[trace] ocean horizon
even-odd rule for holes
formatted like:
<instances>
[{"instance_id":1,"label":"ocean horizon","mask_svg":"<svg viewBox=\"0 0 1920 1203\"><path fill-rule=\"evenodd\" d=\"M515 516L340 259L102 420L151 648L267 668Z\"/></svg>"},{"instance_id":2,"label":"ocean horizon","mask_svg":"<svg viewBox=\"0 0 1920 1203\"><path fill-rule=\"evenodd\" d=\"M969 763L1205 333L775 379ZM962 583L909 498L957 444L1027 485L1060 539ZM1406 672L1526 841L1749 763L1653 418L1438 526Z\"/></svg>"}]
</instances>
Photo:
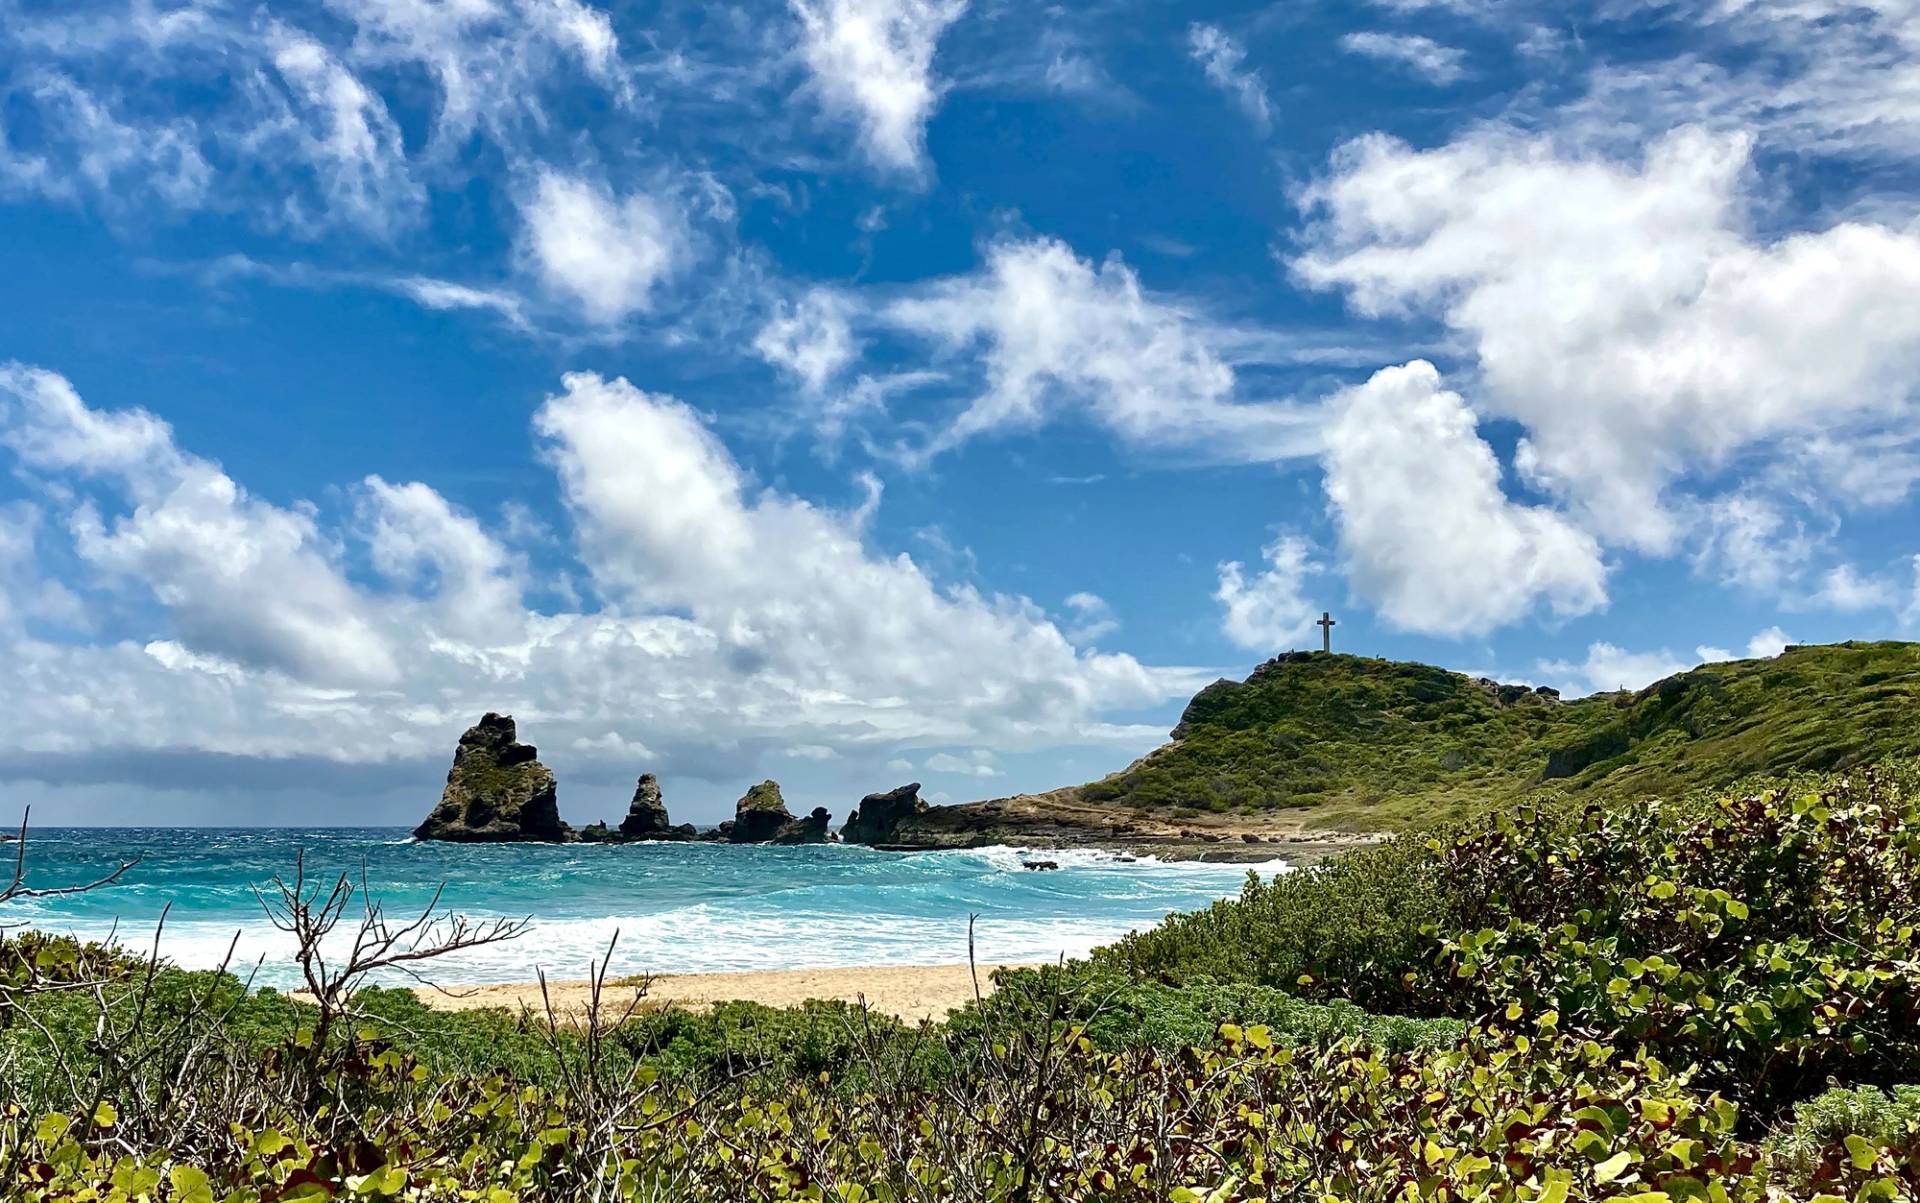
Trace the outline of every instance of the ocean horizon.
<instances>
[{"instance_id":1,"label":"ocean horizon","mask_svg":"<svg viewBox=\"0 0 1920 1203\"><path fill-rule=\"evenodd\" d=\"M516 940L435 960L430 977L449 986L580 977L613 945L613 974L670 974L965 962L970 917L978 963L1033 962L1080 955L1163 918L1238 893L1250 870L1267 877L1288 867L1278 860L1253 865L1163 861L1096 849L1019 849L1002 846L935 852L884 852L857 845L765 846L700 843L578 844L456 844L415 841L406 827L172 827L34 827L28 835L27 880L42 888L92 880L137 857L139 862L114 884L88 893L15 901L0 914L0 923L151 949L187 969L227 967L258 985L288 988L300 982L291 939L268 922L255 891L269 889L275 873L290 877L304 851L309 882L330 884L342 871L361 879L393 919L416 915L443 886L440 909L477 918L530 917L532 929ZM1028 870L1027 861L1052 861L1055 870Z\"/></svg>"}]
</instances>

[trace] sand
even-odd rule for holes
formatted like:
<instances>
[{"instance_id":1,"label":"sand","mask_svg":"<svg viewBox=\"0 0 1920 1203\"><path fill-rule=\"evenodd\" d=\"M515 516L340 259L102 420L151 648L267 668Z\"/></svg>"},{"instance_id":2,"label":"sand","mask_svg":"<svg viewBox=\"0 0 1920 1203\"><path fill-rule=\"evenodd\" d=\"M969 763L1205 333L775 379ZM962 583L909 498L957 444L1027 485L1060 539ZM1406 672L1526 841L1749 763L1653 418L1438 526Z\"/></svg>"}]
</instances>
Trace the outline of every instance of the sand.
<instances>
[{"instance_id":1,"label":"sand","mask_svg":"<svg viewBox=\"0 0 1920 1203\"><path fill-rule=\"evenodd\" d=\"M974 999L974 978L967 965L806 969L658 976L645 991L641 1005L699 1008L720 1001L748 1000L778 1007L793 1006L810 999L861 1001L874 1010L910 1021L945 1018L946 1012ZM542 1012L544 1005L539 983L516 983L452 988L452 994L424 988L415 991L428 1005L443 1009L501 1007L517 1011L524 1005ZM548 994L555 1009L574 1017L586 1009L590 992L587 981L548 981ZM638 979L609 980L602 995L602 1010L615 1019L641 994ZM978 967L979 988L983 994L992 992L991 971L999 966Z\"/></svg>"}]
</instances>

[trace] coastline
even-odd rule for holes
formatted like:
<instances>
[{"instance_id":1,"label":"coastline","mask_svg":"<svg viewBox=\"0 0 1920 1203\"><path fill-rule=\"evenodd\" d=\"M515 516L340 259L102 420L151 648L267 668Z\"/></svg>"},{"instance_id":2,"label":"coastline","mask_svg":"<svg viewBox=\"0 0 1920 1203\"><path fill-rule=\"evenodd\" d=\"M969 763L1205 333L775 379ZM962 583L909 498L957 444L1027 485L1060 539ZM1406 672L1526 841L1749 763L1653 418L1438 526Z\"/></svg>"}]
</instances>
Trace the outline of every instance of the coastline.
<instances>
[{"instance_id":1,"label":"coastline","mask_svg":"<svg viewBox=\"0 0 1920 1203\"><path fill-rule=\"evenodd\" d=\"M617 1018L633 1005L645 1010L678 1007L697 1010L723 1001L751 1001L774 1007L792 1007L809 1000L863 1002L875 1012L892 1015L910 1023L925 1019L937 1020L974 999L976 978L981 995L993 992L992 971L1022 966L948 964L812 968L653 976L648 982L638 978L609 979L602 990L602 1013ZM567 1018L579 1018L586 1011L592 992L586 980L548 980L544 996L539 982L502 983L441 990L416 986L413 991L427 1006L444 1011L498 1008L544 1012L550 999L554 1011Z\"/></svg>"}]
</instances>

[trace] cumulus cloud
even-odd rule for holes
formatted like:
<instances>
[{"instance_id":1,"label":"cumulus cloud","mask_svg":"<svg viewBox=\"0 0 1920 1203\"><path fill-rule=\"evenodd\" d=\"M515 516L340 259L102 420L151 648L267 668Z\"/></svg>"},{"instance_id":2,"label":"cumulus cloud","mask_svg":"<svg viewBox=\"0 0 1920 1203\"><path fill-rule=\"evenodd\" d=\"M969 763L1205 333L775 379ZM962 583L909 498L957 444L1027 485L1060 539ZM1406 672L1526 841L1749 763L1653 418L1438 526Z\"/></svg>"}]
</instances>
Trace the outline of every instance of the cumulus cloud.
<instances>
[{"instance_id":1,"label":"cumulus cloud","mask_svg":"<svg viewBox=\"0 0 1920 1203\"><path fill-rule=\"evenodd\" d=\"M1196 22L1189 27L1189 54L1202 68L1208 80L1231 98L1251 120L1264 131L1272 127L1272 112L1264 81L1258 71L1244 69L1245 50L1217 26Z\"/></svg>"},{"instance_id":2,"label":"cumulus cloud","mask_svg":"<svg viewBox=\"0 0 1920 1203\"><path fill-rule=\"evenodd\" d=\"M1539 666L1541 673L1565 683L1565 691L1576 695L1621 690L1637 690L1666 677L1685 671L1692 666L1665 649L1646 652L1632 652L1601 640L1590 645L1585 660L1577 663L1566 661L1542 661Z\"/></svg>"},{"instance_id":3,"label":"cumulus cloud","mask_svg":"<svg viewBox=\"0 0 1920 1203\"><path fill-rule=\"evenodd\" d=\"M1215 599L1223 608L1222 633L1238 647L1268 652L1300 645L1313 625L1316 607L1305 596L1306 579L1324 570L1313 558L1312 543L1301 536L1282 535L1261 550L1267 568L1250 577L1241 561L1232 561L1219 564Z\"/></svg>"},{"instance_id":4,"label":"cumulus cloud","mask_svg":"<svg viewBox=\"0 0 1920 1203\"><path fill-rule=\"evenodd\" d=\"M1665 494L1678 479L1781 440L1823 434L1842 439L1911 427L1915 371L1920 369L1920 309L1904 302L1920 285L1920 235L1858 221L1765 241L1750 234L1743 194L1751 145L1745 137L1684 128L1654 142L1636 162L1565 152L1547 139L1483 128L1439 149L1422 151L1377 134L1346 145L1308 203L1320 219L1295 269L1309 284L1342 290L1363 314L1435 317L1474 350L1487 410L1526 428L1515 462L1528 480L1569 500L1583 526L1612 541L1655 553L1672 553L1687 527Z\"/></svg>"},{"instance_id":5,"label":"cumulus cloud","mask_svg":"<svg viewBox=\"0 0 1920 1203\"><path fill-rule=\"evenodd\" d=\"M347 582L309 513L274 506L251 496L213 464L179 451L166 424L146 412L100 413L85 406L67 381L50 373L10 365L0 372L0 396L11 400L1 438L25 467L45 471L71 470L110 483L134 508L127 514L106 518L86 499L69 516L74 549L81 559L110 577L144 586L172 615L177 629L198 650L327 684L389 684L398 673L394 646L367 614L362 596Z\"/></svg>"},{"instance_id":6,"label":"cumulus cloud","mask_svg":"<svg viewBox=\"0 0 1920 1203\"><path fill-rule=\"evenodd\" d=\"M1130 657L1079 650L1031 601L940 584L909 558L867 549L862 518L757 487L692 409L619 381L577 374L541 406L535 423L576 524L579 556L606 603L595 611L546 613L525 604L523 559L500 535L426 484L369 477L351 490L351 514L332 524L315 506L274 506L177 443L165 421L139 410L93 409L58 375L14 366L0 376L0 443L43 496L34 505L65 518L66 552L88 572L87 587L112 601L114 627L91 640L43 640L22 617L37 553L32 539L0 539L0 680L28 720L8 730L17 772L143 773L162 755L230 768L236 761L342 765L439 760L449 738L486 708L514 711L563 767L601 767L624 776L642 751L677 773L734 774L756 757L801 748L882 760L918 746L1016 749L1107 740L1103 711L1154 704L1192 690L1196 673L1146 668Z\"/></svg>"},{"instance_id":7,"label":"cumulus cloud","mask_svg":"<svg viewBox=\"0 0 1920 1203\"><path fill-rule=\"evenodd\" d=\"M945 752L937 753L927 759L923 767L929 772L957 774L985 778L997 777L1003 775L1002 771L996 766L990 753L976 750L964 757Z\"/></svg>"},{"instance_id":8,"label":"cumulus cloud","mask_svg":"<svg viewBox=\"0 0 1920 1203\"><path fill-rule=\"evenodd\" d=\"M1426 633L1458 636L1513 622L1542 606L1562 618L1594 611L1606 604L1606 568L1595 540L1552 509L1515 503L1503 491L1499 460L1477 431L1475 418L1460 395L1444 388L1433 365L1419 361L1383 371L1335 400L1326 440L1326 489L1339 535L1341 559L1353 588L1395 626Z\"/></svg>"},{"instance_id":9,"label":"cumulus cloud","mask_svg":"<svg viewBox=\"0 0 1920 1203\"><path fill-rule=\"evenodd\" d=\"M989 247L986 265L976 273L939 282L886 308L880 318L890 325L937 341L948 349L977 351L984 372L983 390L923 453L936 454L991 430L1036 427L1066 407L1080 409L1129 443L1181 448L1213 461L1259 462L1310 453L1316 448L1313 414L1285 402L1236 402L1236 378L1209 323L1176 302L1151 295L1118 255L1096 265L1055 239L1006 240Z\"/></svg>"},{"instance_id":10,"label":"cumulus cloud","mask_svg":"<svg viewBox=\"0 0 1920 1203\"><path fill-rule=\"evenodd\" d=\"M1640 689L1657 681L1695 667L1666 648L1636 653L1603 641L1590 644L1585 661L1575 663L1562 660L1543 660L1538 667L1541 673L1566 683L1571 693L1591 693ZM1742 657L1727 649L1704 645L1696 648L1697 663L1726 662L1737 658L1764 659L1780 655L1792 639L1779 626L1770 626L1749 638Z\"/></svg>"},{"instance_id":11,"label":"cumulus cloud","mask_svg":"<svg viewBox=\"0 0 1920 1203\"><path fill-rule=\"evenodd\" d=\"M1852 564L1840 564L1831 568L1820 578L1819 585L1811 600L1813 605L1847 613L1894 607L1897 602L1897 591L1892 582L1863 574Z\"/></svg>"},{"instance_id":12,"label":"cumulus cloud","mask_svg":"<svg viewBox=\"0 0 1920 1203\"><path fill-rule=\"evenodd\" d=\"M856 122L866 156L880 168L915 175L924 171L925 127L940 102L941 89L933 74L934 53L941 35L966 10L966 0L789 0L801 26L803 52L825 107Z\"/></svg>"},{"instance_id":13,"label":"cumulus cloud","mask_svg":"<svg viewBox=\"0 0 1920 1203\"><path fill-rule=\"evenodd\" d=\"M1344 49L1400 68L1430 83L1441 86L1457 82L1466 75L1465 54L1460 48L1442 44L1422 35L1389 33L1378 31L1358 31L1342 37L1341 44Z\"/></svg>"},{"instance_id":14,"label":"cumulus cloud","mask_svg":"<svg viewBox=\"0 0 1920 1203\"><path fill-rule=\"evenodd\" d=\"M546 170L522 205L525 249L545 287L578 303L588 320L609 325L650 307L656 287L679 271L690 256L691 232L673 200L642 192L617 197L603 182Z\"/></svg>"}]
</instances>

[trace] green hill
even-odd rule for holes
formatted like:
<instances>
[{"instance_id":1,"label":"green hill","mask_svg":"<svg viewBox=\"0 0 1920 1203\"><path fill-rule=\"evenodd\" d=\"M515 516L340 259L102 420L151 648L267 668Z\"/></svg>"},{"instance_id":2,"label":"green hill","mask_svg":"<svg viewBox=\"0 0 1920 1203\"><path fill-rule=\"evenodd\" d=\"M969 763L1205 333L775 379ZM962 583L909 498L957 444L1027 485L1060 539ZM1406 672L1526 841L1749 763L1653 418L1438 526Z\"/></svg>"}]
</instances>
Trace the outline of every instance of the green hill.
<instances>
[{"instance_id":1,"label":"green hill","mask_svg":"<svg viewBox=\"0 0 1920 1203\"><path fill-rule=\"evenodd\" d=\"M1169 743L1120 772L1071 792L1083 802L1135 811L1258 815L1291 810L1306 827L1378 829L1464 813L1538 792L1605 800L1724 787L1752 774L1832 769L1920 752L1920 643L1851 643L1790 648L1778 658L1712 663L1641 689L1563 701L1550 691L1498 684L1426 665L1336 654L1288 653L1262 665L1244 682L1218 681L1193 697Z\"/></svg>"}]
</instances>

